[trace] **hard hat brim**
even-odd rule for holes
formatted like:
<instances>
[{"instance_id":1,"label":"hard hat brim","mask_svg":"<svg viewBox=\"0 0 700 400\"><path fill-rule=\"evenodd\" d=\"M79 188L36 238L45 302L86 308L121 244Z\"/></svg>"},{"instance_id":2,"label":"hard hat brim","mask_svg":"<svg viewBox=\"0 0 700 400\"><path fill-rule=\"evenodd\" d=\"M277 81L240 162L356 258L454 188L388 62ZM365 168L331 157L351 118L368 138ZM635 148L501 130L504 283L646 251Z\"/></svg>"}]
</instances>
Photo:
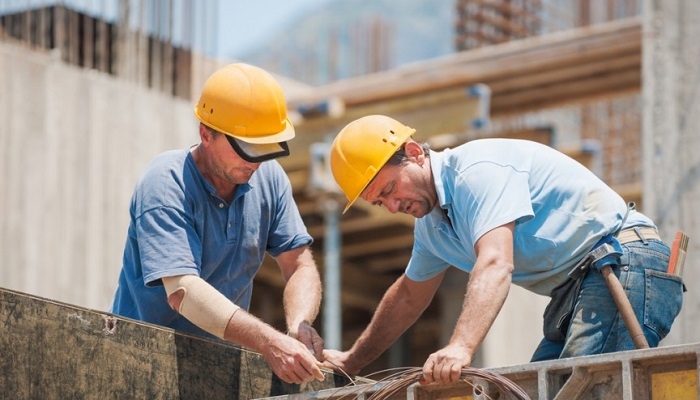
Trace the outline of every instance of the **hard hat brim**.
<instances>
[{"instance_id":1,"label":"hard hat brim","mask_svg":"<svg viewBox=\"0 0 700 400\"><path fill-rule=\"evenodd\" d=\"M286 141L270 143L262 143L258 144L246 142L226 134L224 135L236 153L243 159L248 162L255 163L259 163L281 157L288 156L290 153L288 145Z\"/></svg>"}]
</instances>

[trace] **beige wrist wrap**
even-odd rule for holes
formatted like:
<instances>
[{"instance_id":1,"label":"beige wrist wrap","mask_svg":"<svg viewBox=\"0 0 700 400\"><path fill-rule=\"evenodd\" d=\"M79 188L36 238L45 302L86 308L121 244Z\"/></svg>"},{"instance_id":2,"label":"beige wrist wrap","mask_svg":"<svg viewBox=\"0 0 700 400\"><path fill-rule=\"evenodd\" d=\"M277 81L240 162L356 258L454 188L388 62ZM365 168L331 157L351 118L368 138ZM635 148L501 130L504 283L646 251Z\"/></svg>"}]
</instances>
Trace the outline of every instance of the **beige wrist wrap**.
<instances>
[{"instance_id":1,"label":"beige wrist wrap","mask_svg":"<svg viewBox=\"0 0 700 400\"><path fill-rule=\"evenodd\" d=\"M209 284L199 277L194 275L181 275L162 279L168 297L179 291L183 292L182 299L177 310L183 316L202 329L222 339L229 321L235 312L240 308Z\"/></svg>"}]
</instances>

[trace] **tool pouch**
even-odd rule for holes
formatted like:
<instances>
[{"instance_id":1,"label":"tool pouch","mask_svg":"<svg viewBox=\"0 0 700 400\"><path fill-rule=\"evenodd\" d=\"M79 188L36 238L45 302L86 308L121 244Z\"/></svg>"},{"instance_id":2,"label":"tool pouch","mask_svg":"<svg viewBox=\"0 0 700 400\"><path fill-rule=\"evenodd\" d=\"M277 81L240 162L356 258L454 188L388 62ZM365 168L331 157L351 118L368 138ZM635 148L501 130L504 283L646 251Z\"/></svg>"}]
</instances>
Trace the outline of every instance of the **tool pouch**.
<instances>
[{"instance_id":1,"label":"tool pouch","mask_svg":"<svg viewBox=\"0 0 700 400\"><path fill-rule=\"evenodd\" d=\"M622 254L622 249L617 239L612 235L606 235L594 247L569 273L566 281L552 290L550 302L547 306L544 313L543 333L546 339L553 341L563 341L566 336L571 320L577 296L584 278L591 267L599 271L606 265L619 264L619 259Z\"/></svg>"},{"instance_id":2,"label":"tool pouch","mask_svg":"<svg viewBox=\"0 0 700 400\"><path fill-rule=\"evenodd\" d=\"M551 293L551 299L544 312L543 332L545 338L551 341L564 341L571 321L576 299L582 283L583 277L575 279L569 278L563 283L556 287Z\"/></svg>"}]
</instances>

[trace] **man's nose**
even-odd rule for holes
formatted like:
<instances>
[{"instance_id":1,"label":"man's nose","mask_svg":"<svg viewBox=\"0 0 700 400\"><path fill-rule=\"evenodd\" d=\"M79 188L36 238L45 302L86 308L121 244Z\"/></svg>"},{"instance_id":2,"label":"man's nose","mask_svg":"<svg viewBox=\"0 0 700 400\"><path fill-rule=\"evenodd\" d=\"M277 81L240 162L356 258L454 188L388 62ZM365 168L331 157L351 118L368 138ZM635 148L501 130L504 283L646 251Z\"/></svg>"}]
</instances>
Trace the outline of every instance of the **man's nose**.
<instances>
[{"instance_id":1,"label":"man's nose","mask_svg":"<svg viewBox=\"0 0 700 400\"><path fill-rule=\"evenodd\" d=\"M396 199L387 199L384 203L385 206L388 211L392 213L396 213L399 212L400 206L400 201Z\"/></svg>"}]
</instances>

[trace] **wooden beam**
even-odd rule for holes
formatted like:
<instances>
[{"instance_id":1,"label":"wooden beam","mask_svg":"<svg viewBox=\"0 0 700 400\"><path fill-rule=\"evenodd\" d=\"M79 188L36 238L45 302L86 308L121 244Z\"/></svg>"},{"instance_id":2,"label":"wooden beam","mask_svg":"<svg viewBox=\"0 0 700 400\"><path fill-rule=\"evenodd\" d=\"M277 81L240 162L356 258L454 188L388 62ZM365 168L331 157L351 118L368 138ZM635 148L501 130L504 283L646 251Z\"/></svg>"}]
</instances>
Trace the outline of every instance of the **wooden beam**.
<instances>
[{"instance_id":1,"label":"wooden beam","mask_svg":"<svg viewBox=\"0 0 700 400\"><path fill-rule=\"evenodd\" d=\"M612 59L621 54L628 54L635 49L641 49L641 21L637 17L603 24L524 39L453 54L435 59L411 64L394 70L337 81L321 87L309 96L288 99L292 109L301 104L337 97L343 100L348 109L365 103L376 102L451 87L482 82L490 85L498 79L504 79L547 70L554 71L563 64L572 65L599 60L603 58Z\"/></svg>"},{"instance_id":2,"label":"wooden beam","mask_svg":"<svg viewBox=\"0 0 700 400\"><path fill-rule=\"evenodd\" d=\"M526 90L535 87L553 85L560 83L589 79L605 75L615 71L634 69L638 69L641 64L641 52L637 49L628 54L622 54L612 59L603 59L590 62L584 64L574 63L567 65L562 65L554 69L550 69L538 71L525 75L514 74L508 77L495 81L489 85L493 93L497 95L520 90Z\"/></svg>"},{"instance_id":3,"label":"wooden beam","mask_svg":"<svg viewBox=\"0 0 700 400\"><path fill-rule=\"evenodd\" d=\"M492 114L521 113L525 111L582 101L584 99L588 100L601 97L607 97L612 92L638 91L641 84L641 69L631 68L614 73L608 74L603 77L593 77L589 79L572 80L568 82L543 86L524 91L500 95L494 95L492 101Z\"/></svg>"},{"instance_id":4,"label":"wooden beam","mask_svg":"<svg viewBox=\"0 0 700 400\"><path fill-rule=\"evenodd\" d=\"M290 109L332 98L340 99L345 105L345 113L340 116L319 116L297 123L297 137L290 142L291 156L282 161L284 166L308 164L308 148L312 143L332 139L348 122L363 115L379 113L388 114L417 129L416 140L424 140L434 135L456 132L463 132L472 128L470 117L474 112L474 100L464 96L466 88L480 82L492 89L488 113L492 116L510 114L548 106L556 106L640 90L641 52L641 21L636 17L598 25L513 41L507 43L457 53L431 60L413 63L397 69L334 82L288 99Z\"/></svg>"}]
</instances>

